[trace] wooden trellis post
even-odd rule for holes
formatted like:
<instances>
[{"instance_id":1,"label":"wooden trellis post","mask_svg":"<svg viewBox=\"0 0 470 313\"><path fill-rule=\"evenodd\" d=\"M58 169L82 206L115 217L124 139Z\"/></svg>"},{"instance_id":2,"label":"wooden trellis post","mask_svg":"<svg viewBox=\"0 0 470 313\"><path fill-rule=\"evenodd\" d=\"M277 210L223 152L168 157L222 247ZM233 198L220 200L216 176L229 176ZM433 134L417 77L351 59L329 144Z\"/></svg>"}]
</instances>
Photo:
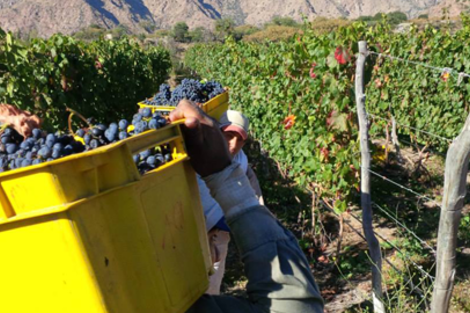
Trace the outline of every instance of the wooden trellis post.
<instances>
[{"instance_id":1,"label":"wooden trellis post","mask_svg":"<svg viewBox=\"0 0 470 313\"><path fill-rule=\"evenodd\" d=\"M444 188L444 192L440 216L437 250L436 277L434 285L433 296L431 307L431 313L444 313L448 312L454 284L456 257L457 234L461 218L461 214L466 194L466 189L468 168L470 157L470 115L469 115L464 126L462 131L449 147L446 158L446 162Z\"/></svg>"},{"instance_id":2,"label":"wooden trellis post","mask_svg":"<svg viewBox=\"0 0 470 313\"><path fill-rule=\"evenodd\" d=\"M385 308L382 299L382 256L379 242L374 234L373 225L373 214L371 202L370 171L371 156L369 146L369 126L365 104L366 97L364 91L364 71L366 58L368 54L367 45L366 41L359 41L359 54L356 65L355 92L359 125L359 129L361 153L361 203L363 218L363 230L368 244L370 256L372 261L372 279L374 312L379 313L385 313Z\"/></svg>"}]
</instances>

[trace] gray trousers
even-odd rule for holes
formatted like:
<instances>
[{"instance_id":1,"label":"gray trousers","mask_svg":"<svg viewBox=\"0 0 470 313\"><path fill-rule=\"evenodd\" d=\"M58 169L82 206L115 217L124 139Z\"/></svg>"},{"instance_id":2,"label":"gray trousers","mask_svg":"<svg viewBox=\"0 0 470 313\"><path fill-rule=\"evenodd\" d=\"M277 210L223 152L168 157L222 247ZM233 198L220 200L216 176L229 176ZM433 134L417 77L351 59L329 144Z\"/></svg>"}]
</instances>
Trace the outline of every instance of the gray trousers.
<instances>
[{"instance_id":1,"label":"gray trousers","mask_svg":"<svg viewBox=\"0 0 470 313\"><path fill-rule=\"evenodd\" d=\"M246 299L227 296L218 296L204 295L186 312L193 313L258 313L262 312L271 313L318 313L323 312L323 302L318 288L311 273L308 261L299 246L295 237L279 223L275 217L263 206L257 206L227 219L228 224L231 229L232 236L240 252L245 268L245 273L248 279Z\"/></svg>"}]
</instances>

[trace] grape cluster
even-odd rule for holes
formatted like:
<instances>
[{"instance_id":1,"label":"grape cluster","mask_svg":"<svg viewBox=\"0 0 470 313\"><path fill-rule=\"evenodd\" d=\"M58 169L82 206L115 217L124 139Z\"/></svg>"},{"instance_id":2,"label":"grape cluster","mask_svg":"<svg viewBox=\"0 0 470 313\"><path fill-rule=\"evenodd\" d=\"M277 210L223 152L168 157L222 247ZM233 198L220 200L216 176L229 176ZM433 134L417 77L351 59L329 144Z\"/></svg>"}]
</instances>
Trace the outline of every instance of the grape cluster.
<instances>
[{"instance_id":1,"label":"grape cluster","mask_svg":"<svg viewBox=\"0 0 470 313\"><path fill-rule=\"evenodd\" d=\"M17 132L11 128L7 128L0 134L0 172L13 169L21 168L26 166L39 164L47 161L51 161L71 154L83 152L86 148L82 143L74 140L73 136L62 134L59 132L47 134L39 129L33 129L31 137L25 139Z\"/></svg>"},{"instance_id":2,"label":"grape cluster","mask_svg":"<svg viewBox=\"0 0 470 313\"><path fill-rule=\"evenodd\" d=\"M133 159L140 173L143 174L148 171L152 170L172 160L172 157L170 147L167 145L164 145L156 147L143 151L140 153L133 156Z\"/></svg>"},{"instance_id":3,"label":"grape cluster","mask_svg":"<svg viewBox=\"0 0 470 313\"><path fill-rule=\"evenodd\" d=\"M225 90L221 84L215 81L207 81L205 85L206 92L208 93L208 100L209 100L215 97L220 94L224 93L225 91Z\"/></svg>"},{"instance_id":4,"label":"grape cluster","mask_svg":"<svg viewBox=\"0 0 470 313\"><path fill-rule=\"evenodd\" d=\"M80 138L82 138L85 145L86 151L94 149L98 147L119 141L127 138L133 135L139 134L147 130L153 129L155 130L167 125L167 120L158 113L152 114L151 108L144 108L134 115L131 124L125 119L120 120L118 123L112 123L107 126L103 124L97 124L87 130L79 129L75 134Z\"/></svg>"},{"instance_id":5,"label":"grape cluster","mask_svg":"<svg viewBox=\"0 0 470 313\"><path fill-rule=\"evenodd\" d=\"M5 128L0 136L0 172L24 167L58 159L73 154L89 151L108 144L116 142L152 129L159 129L167 124L167 120L158 113L154 113L148 108L144 108L134 115L131 123L124 119L116 123L112 123L107 126L103 124L97 124L92 126L87 129L78 129L74 135L64 134L60 132L52 133L47 133L39 129L33 129L31 138L23 138L18 132L11 128ZM150 149L133 156L136 165L141 173L143 173L156 168L172 159L170 150L168 146L164 145Z\"/></svg>"},{"instance_id":6,"label":"grape cluster","mask_svg":"<svg viewBox=\"0 0 470 313\"><path fill-rule=\"evenodd\" d=\"M221 84L215 81L210 81L203 83L193 79L183 79L180 85L178 85L171 93L170 87L165 84L161 85L158 93L152 98L143 101L144 104L155 106L176 106L181 100L185 99L199 103L205 103L216 96L225 92L225 90Z\"/></svg>"},{"instance_id":7,"label":"grape cluster","mask_svg":"<svg viewBox=\"0 0 470 313\"><path fill-rule=\"evenodd\" d=\"M170 88L170 86L166 84L162 84L159 88L159 92L149 101L153 103L145 103L157 106L164 106L169 105L172 94Z\"/></svg>"}]
</instances>

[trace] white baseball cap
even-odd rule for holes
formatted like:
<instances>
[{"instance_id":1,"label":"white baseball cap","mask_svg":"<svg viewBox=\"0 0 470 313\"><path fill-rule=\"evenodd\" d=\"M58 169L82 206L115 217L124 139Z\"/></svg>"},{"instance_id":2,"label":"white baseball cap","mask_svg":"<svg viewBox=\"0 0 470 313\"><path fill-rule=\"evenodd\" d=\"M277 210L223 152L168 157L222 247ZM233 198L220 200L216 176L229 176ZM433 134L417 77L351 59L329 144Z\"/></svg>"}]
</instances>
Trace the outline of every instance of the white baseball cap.
<instances>
[{"instance_id":1,"label":"white baseball cap","mask_svg":"<svg viewBox=\"0 0 470 313\"><path fill-rule=\"evenodd\" d=\"M227 110L221 117L219 121L220 123L220 128L224 131L231 131L236 132L241 135L244 141L248 138L249 122L248 118L241 113L237 111L231 110Z\"/></svg>"}]
</instances>

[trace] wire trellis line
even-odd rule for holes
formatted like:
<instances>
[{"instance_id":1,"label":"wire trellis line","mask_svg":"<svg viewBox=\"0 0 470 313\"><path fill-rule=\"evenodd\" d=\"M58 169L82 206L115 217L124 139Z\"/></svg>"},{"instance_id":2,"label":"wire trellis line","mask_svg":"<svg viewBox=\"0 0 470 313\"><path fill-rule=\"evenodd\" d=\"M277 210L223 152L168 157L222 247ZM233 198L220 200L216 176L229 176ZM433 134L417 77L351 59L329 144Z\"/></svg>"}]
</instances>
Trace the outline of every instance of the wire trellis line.
<instances>
[{"instance_id":1,"label":"wire trellis line","mask_svg":"<svg viewBox=\"0 0 470 313\"><path fill-rule=\"evenodd\" d=\"M414 267L424 275L433 281L434 281L434 277L424 270L421 265L420 265L415 262L406 254L399 248L394 244L387 239L385 237L373 230L374 234L392 247L398 252L412 264L414 265ZM362 220L354 214L349 212L349 216L350 215L359 222L362 223Z\"/></svg>"},{"instance_id":2,"label":"wire trellis line","mask_svg":"<svg viewBox=\"0 0 470 313\"><path fill-rule=\"evenodd\" d=\"M418 143L413 143L404 139L400 137L398 137L398 141L402 142L402 143L407 145L411 147L418 145L421 145ZM436 150L429 147L426 149L434 154L438 154L444 157L446 157L446 153L441 152ZM423 147L423 145L420 146Z\"/></svg>"},{"instance_id":3,"label":"wire trellis line","mask_svg":"<svg viewBox=\"0 0 470 313\"><path fill-rule=\"evenodd\" d=\"M380 238L382 240L387 243L403 256L405 258L419 271L425 276L434 281L434 277L424 270L420 265L415 262L399 248L374 230L373 229L374 234ZM367 241L365 237L357 230L348 223L346 222L363 240ZM336 212L327 206L326 204L322 203L322 206L337 216L340 216ZM362 224L362 220L357 216L354 214L350 212L349 215L350 215L360 223ZM394 268L396 267L392 265Z\"/></svg>"},{"instance_id":4,"label":"wire trellis line","mask_svg":"<svg viewBox=\"0 0 470 313\"><path fill-rule=\"evenodd\" d=\"M399 61L431 69L441 73L447 73L451 75L455 73L457 73L458 81L458 86L462 82L463 78L470 78L470 74L468 74L464 72L460 72L454 69L447 67L439 67L430 65L425 63L402 58L382 53L378 53L373 51L368 50L368 54L377 55L375 56L387 58L393 60Z\"/></svg>"},{"instance_id":5,"label":"wire trellis line","mask_svg":"<svg viewBox=\"0 0 470 313\"><path fill-rule=\"evenodd\" d=\"M435 134L431 132L420 129L412 126L399 123L396 123L396 125L406 128L408 128L428 135L442 140L446 141L450 143L454 140L449 138L448 138ZM382 117L370 113L366 113L373 118L378 119L384 120L385 121L389 121L389 119Z\"/></svg>"},{"instance_id":6,"label":"wire trellis line","mask_svg":"<svg viewBox=\"0 0 470 313\"><path fill-rule=\"evenodd\" d=\"M429 197L425 195L423 195L411 189L392 180L368 168L367 170L372 174L396 186L413 194L419 197L420 198L425 199L431 202L437 206L440 207L442 206L434 200Z\"/></svg>"},{"instance_id":7,"label":"wire trellis line","mask_svg":"<svg viewBox=\"0 0 470 313\"><path fill-rule=\"evenodd\" d=\"M387 243L392 247L409 262L425 277L429 279L434 282L435 278L423 269L420 265L415 262L399 248L388 240L373 230L374 234L382 240ZM384 178L389 181L404 189L413 193L421 198L427 199L435 203L439 206L435 201L426 196L420 194L404 186L394 182L381 175L377 173L378 177ZM410 280L412 287L412 292L415 290L419 292L422 297L427 293L417 286ZM345 221L346 224L366 242L367 241L364 235L363 235L349 223L350 222ZM321 201L318 202L323 205L322 206L331 212L336 216L339 217L338 213ZM387 258L383 258L383 260L398 272L404 274L403 272L390 262ZM306 188L301 188L311 195L315 192ZM362 220L350 213L349 214L362 224ZM369 171L374 172L370 168Z\"/></svg>"},{"instance_id":8,"label":"wire trellis line","mask_svg":"<svg viewBox=\"0 0 470 313\"><path fill-rule=\"evenodd\" d=\"M397 272L399 273L408 279L412 287L411 293L412 292L416 290L418 294L422 297L425 297L426 292L422 289L415 285L412 280L404 272L399 269L384 255L382 258L383 260ZM359 236L365 242L367 242L367 240L363 234L358 230L349 222L347 220L343 221L349 226L351 230ZM340 216L335 212L335 211L331 209L323 203L322 202L323 207L327 209L331 212L338 217Z\"/></svg>"},{"instance_id":9,"label":"wire trellis line","mask_svg":"<svg viewBox=\"0 0 470 313\"><path fill-rule=\"evenodd\" d=\"M425 241L419 237L416 233L411 230L397 219L390 214L387 210L383 208L379 205L377 203L373 202L373 205L383 212L396 223L411 234L414 237L423 245L434 253L435 256L437 254L436 250L432 247Z\"/></svg>"}]
</instances>

